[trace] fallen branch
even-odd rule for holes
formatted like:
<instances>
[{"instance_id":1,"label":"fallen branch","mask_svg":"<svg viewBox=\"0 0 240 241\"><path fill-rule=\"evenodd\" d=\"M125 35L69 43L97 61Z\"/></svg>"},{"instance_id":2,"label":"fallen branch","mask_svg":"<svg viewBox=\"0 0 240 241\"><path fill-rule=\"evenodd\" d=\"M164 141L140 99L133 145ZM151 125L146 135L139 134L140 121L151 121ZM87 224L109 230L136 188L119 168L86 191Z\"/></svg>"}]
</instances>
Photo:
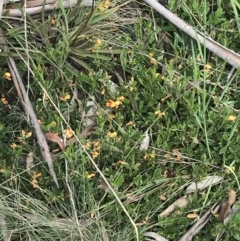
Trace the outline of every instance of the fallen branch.
<instances>
[{"instance_id":1,"label":"fallen branch","mask_svg":"<svg viewBox=\"0 0 240 241\"><path fill-rule=\"evenodd\" d=\"M25 13L30 15L34 15L42 13L43 9L45 13L48 12L49 12L55 9L59 9L60 8L59 1L57 0L35 0L33 1L27 1L26 4ZM10 3L10 7L5 9L3 12L3 14L5 14L9 17L22 17L24 11L19 9L11 8L15 6L11 4ZM65 8L70 8L75 6L78 2L77 0L62 0L61 3L61 5ZM83 0L80 5L83 6L92 6L92 0ZM20 4L19 7L19 8L23 8Z\"/></svg>"},{"instance_id":2,"label":"fallen branch","mask_svg":"<svg viewBox=\"0 0 240 241\"><path fill-rule=\"evenodd\" d=\"M58 187L59 187L56 175L54 169L52 158L49 149L46 139L43 133L39 124L36 116L30 101L25 87L23 83L20 75L18 71L14 60L12 57L8 56L7 59L8 64L14 84L17 91L19 97L24 108L25 112L29 117L33 126L40 148L40 150L42 158L48 165L51 176L52 175L53 179L57 186ZM4 52L8 52L7 42L6 41L4 37L2 29L0 29L0 42L3 46Z\"/></svg>"},{"instance_id":3,"label":"fallen branch","mask_svg":"<svg viewBox=\"0 0 240 241\"><path fill-rule=\"evenodd\" d=\"M155 0L143 0L151 6L167 19L180 29L186 33L194 39L198 41L208 49L215 54L237 69L240 65L240 55L229 49L216 42L212 39L199 31L198 31L191 26L185 22L180 18L171 12L160 4Z\"/></svg>"},{"instance_id":4,"label":"fallen branch","mask_svg":"<svg viewBox=\"0 0 240 241\"><path fill-rule=\"evenodd\" d=\"M219 203L215 203L198 221L181 237L178 241L188 241L192 240L193 237L200 232L200 231L206 224L212 215L212 213L218 213L219 209L220 209L220 205Z\"/></svg>"}]
</instances>

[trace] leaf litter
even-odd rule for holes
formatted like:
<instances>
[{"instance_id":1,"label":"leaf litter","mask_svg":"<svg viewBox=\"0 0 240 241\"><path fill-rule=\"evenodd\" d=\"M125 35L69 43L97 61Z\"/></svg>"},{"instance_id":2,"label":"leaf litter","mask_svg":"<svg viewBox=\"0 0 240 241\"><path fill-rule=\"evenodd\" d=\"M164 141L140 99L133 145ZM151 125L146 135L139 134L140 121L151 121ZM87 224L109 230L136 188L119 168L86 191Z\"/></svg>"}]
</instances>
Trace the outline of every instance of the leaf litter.
<instances>
[{"instance_id":1,"label":"leaf litter","mask_svg":"<svg viewBox=\"0 0 240 241\"><path fill-rule=\"evenodd\" d=\"M228 200L221 203L217 203L213 204L211 208L200 217L194 213L187 216L189 218L197 218L197 222L177 241L191 241L194 236L198 234L207 223L213 214L219 214L217 219L225 224L230 220L233 215L240 212L236 205L236 191L230 189L228 193ZM175 210L176 207L183 207L187 205L189 201L189 197L196 191L202 191L209 187L222 181L224 179L219 176L208 176L203 180L199 182L194 182L189 185L186 190L185 196L181 197L172 204L159 215L162 217L166 217ZM154 238L156 240L168 240L154 232L147 232L143 235ZM219 232L217 236L216 241L217 241L221 238L225 231Z\"/></svg>"}]
</instances>

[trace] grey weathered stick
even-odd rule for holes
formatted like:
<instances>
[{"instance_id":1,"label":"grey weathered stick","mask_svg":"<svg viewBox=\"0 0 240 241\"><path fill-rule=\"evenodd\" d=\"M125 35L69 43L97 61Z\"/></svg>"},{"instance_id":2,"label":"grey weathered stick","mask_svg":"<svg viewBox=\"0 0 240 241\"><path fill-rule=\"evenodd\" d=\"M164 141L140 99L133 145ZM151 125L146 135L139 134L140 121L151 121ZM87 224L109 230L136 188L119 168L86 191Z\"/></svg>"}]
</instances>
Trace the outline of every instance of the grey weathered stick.
<instances>
[{"instance_id":1,"label":"grey weathered stick","mask_svg":"<svg viewBox=\"0 0 240 241\"><path fill-rule=\"evenodd\" d=\"M143 0L151 6L167 19L180 29L186 33L194 39L198 41L212 52L218 56L237 69L240 65L240 55L214 41L214 40L206 36L205 35L205 34L198 31L191 26L185 22L180 18L164 7L155 0Z\"/></svg>"},{"instance_id":2,"label":"grey weathered stick","mask_svg":"<svg viewBox=\"0 0 240 241\"><path fill-rule=\"evenodd\" d=\"M53 10L55 9L59 9L60 7L58 1L59 0L53 0L55 1L49 0L46 1L45 6L41 6L44 4L38 5L42 2L40 0L38 1L33 1L33 3L30 2L32 1L27 1L27 4L29 4L29 6L33 6L35 7L26 8L25 10L26 14L33 15L35 15L41 13L43 9L45 13ZM4 9L4 14L7 10L8 14L8 16L13 17L20 17L23 15L23 11L19 9L6 9L5 11ZM69 8L73 7L77 4L77 0L62 0L61 3L64 8ZM84 0L81 2L81 6L91 6L92 4L92 0Z\"/></svg>"},{"instance_id":3,"label":"grey weathered stick","mask_svg":"<svg viewBox=\"0 0 240 241\"><path fill-rule=\"evenodd\" d=\"M58 187L59 187L56 175L54 169L52 158L49 149L46 139L39 124L31 103L28 97L28 95L20 75L18 71L14 60L12 57L8 56L7 58L8 64L12 77L15 87L21 100L21 102L23 106L26 113L29 117L33 126L40 147L40 151L43 159L48 165L51 176L52 175L53 179L57 186ZM0 29L0 44L3 44L4 51L7 52L8 50L7 43L4 37L2 29Z\"/></svg>"},{"instance_id":4,"label":"grey weathered stick","mask_svg":"<svg viewBox=\"0 0 240 241\"><path fill-rule=\"evenodd\" d=\"M200 232L200 231L206 224L210 218L212 213L212 212L216 213L218 212L220 208L220 204L219 203L215 203L198 221L181 237L178 241L188 241L192 240L192 239L196 234Z\"/></svg>"}]
</instances>

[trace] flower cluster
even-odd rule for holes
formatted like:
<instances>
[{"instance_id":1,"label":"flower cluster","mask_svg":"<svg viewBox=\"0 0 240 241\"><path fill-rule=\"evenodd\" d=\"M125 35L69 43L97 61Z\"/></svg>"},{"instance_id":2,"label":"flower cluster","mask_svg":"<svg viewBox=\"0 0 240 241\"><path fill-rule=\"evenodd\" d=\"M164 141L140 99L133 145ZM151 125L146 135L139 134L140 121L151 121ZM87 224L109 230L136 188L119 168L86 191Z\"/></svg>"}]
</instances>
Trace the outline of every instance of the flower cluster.
<instances>
[{"instance_id":1,"label":"flower cluster","mask_svg":"<svg viewBox=\"0 0 240 241\"><path fill-rule=\"evenodd\" d=\"M33 188L39 188L37 178L41 177L41 173L35 172L33 172L33 178L31 183L32 183Z\"/></svg>"},{"instance_id":2,"label":"flower cluster","mask_svg":"<svg viewBox=\"0 0 240 241\"><path fill-rule=\"evenodd\" d=\"M106 103L107 108L108 107L115 108L115 109L119 108L120 104L121 105L125 98L124 96L122 96L118 97L115 101L111 100L108 100Z\"/></svg>"}]
</instances>

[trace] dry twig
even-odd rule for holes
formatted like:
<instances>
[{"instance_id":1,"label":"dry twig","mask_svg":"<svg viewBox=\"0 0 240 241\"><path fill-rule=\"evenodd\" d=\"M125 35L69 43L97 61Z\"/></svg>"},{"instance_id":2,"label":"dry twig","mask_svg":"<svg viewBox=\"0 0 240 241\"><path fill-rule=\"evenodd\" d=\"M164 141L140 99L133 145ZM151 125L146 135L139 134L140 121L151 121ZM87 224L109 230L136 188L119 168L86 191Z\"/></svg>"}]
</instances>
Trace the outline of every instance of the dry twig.
<instances>
[{"instance_id":1,"label":"dry twig","mask_svg":"<svg viewBox=\"0 0 240 241\"><path fill-rule=\"evenodd\" d=\"M51 176L52 175L53 179L57 186L58 187L59 187L56 175L54 168L52 159L46 139L42 131L33 108L28 96L26 89L22 81L22 79L18 71L14 60L12 57L8 56L7 58L8 64L12 77L13 81L19 97L24 108L25 112L29 117L33 126L40 147L40 151L43 159L48 165ZM2 29L0 29L0 44L2 44L5 52L9 52L8 51L7 43L4 37Z\"/></svg>"},{"instance_id":2,"label":"dry twig","mask_svg":"<svg viewBox=\"0 0 240 241\"><path fill-rule=\"evenodd\" d=\"M185 22L180 18L171 12L160 4L155 0L143 0L151 6L167 19L180 29L189 35L189 36L198 41L208 49L215 54L237 69L240 67L240 55L229 49L216 42L205 34L200 32L201 31L196 31L193 27Z\"/></svg>"},{"instance_id":3,"label":"dry twig","mask_svg":"<svg viewBox=\"0 0 240 241\"><path fill-rule=\"evenodd\" d=\"M212 213L216 213L218 212L220 208L220 204L219 203L215 203L198 221L181 237L178 241L188 241L192 240L192 239L195 235L199 233L199 232L206 224L210 218L212 214Z\"/></svg>"},{"instance_id":4,"label":"dry twig","mask_svg":"<svg viewBox=\"0 0 240 241\"><path fill-rule=\"evenodd\" d=\"M20 9L16 9L11 7L5 9L3 13L6 14L11 17L19 17L23 16L23 12L25 11L26 13L26 14L33 15L40 14L44 9L44 12L48 12L54 10L54 9L58 9L60 8L59 1L57 0L35 0L33 1L27 1L25 10L23 10L19 10L24 7L19 6ZM69 8L74 7L77 3L79 1L75 0L62 0L61 3L61 5L65 8ZM91 6L92 4L92 0L84 0L81 2L81 6Z\"/></svg>"}]
</instances>

